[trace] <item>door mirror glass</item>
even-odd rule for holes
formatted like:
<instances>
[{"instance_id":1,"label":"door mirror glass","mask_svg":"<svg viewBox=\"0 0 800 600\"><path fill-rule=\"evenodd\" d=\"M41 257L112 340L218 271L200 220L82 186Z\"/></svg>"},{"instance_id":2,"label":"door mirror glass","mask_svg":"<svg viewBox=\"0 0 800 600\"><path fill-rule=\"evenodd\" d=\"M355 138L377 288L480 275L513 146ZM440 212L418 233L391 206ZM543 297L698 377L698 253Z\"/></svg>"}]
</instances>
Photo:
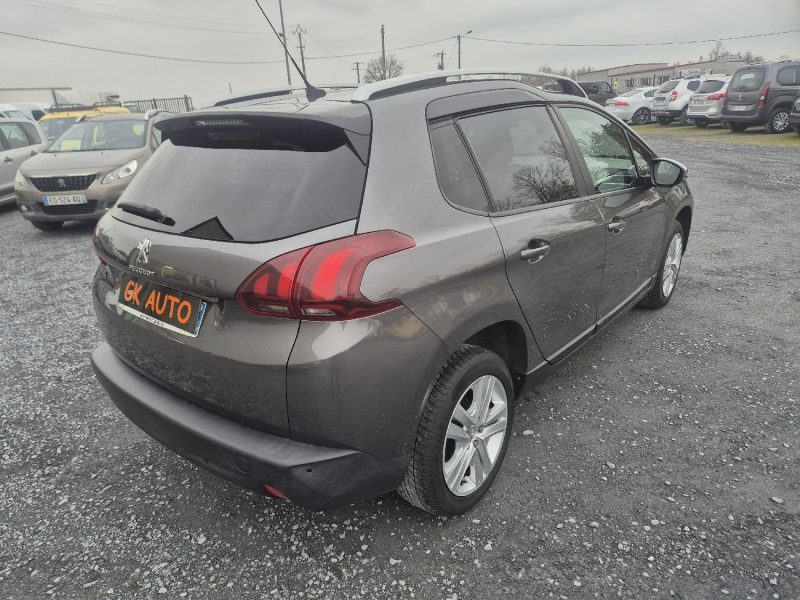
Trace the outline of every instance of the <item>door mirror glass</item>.
<instances>
[{"instance_id":1,"label":"door mirror glass","mask_svg":"<svg viewBox=\"0 0 800 600\"><path fill-rule=\"evenodd\" d=\"M671 187L678 184L686 176L687 168L679 163L668 159L656 159L651 164L652 181L657 186Z\"/></svg>"}]
</instances>

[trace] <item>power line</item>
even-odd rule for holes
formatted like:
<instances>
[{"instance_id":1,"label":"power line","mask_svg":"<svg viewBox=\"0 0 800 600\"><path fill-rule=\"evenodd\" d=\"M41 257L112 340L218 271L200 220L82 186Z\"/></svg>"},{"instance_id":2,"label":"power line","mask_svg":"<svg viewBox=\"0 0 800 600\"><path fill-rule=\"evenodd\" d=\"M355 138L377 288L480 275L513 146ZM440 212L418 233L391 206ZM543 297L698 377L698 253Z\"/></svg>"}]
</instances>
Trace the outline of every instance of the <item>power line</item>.
<instances>
[{"instance_id":1,"label":"power line","mask_svg":"<svg viewBox=\"0 0 800 600\"><path fill-rule=\"evenodd\" d=\"M495 43L534 46L559 47L626 47L659 46L691 44L738 40L781 35L800 32L800 28L786 31L764 33L708 39L696 40L632 43L602 43L598 44L580 43L561 43L518 41L485 38L470 36L472 40Z\"/></svg>"},{"instance_id":2,"label":"power line","mask_svg":"<svg viewBox=\"0 0 800 600\"><path fill-rule=\"evenodd\" d=\"M81 3L100 6L106 8L122 10L129 12L133 12L158 16L164 18L185 21L193 21L209 23L217 25L227 25L236 27L245 25L241 23L222 22L217 19L206 19L198 17L192 17L184 15L179 16L175 15L168 15L163 13L135 8L128 6L123 6L105 3L94 0L74 0Z\"/></svg>"},{"instance_id":3,"label":"power line","mask_svg":"<svg viewBox=\"0 0 800 600\"><path fill-rule=\"evenodd\" d=\"M114 54L131 56L154 59L182 62L210 64L241 65L250 65L279 64L284 62L283 60L259 61L239 61L204 59L196 59L155 55L133 52L82 45L14 33L2 31L0 31L0 35L4 35L12 37L56 45Z\"/></svg>"}]
</instances>

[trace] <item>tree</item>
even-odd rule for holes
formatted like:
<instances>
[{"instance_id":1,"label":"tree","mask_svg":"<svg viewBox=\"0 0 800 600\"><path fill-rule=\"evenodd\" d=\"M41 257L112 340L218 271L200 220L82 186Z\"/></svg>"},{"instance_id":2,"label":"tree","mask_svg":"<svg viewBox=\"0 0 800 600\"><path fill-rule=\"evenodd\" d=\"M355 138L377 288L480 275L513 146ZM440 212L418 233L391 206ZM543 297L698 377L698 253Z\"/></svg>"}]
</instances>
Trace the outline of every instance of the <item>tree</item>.
<instances>
[{"instance_id":1,"label":"tree","mask_svg":"<svg viewBox=\"0 0 800 600\"><path fill-rule=\"evenodd\" d=\"M384 71L382 58L380 57L369 60L362 80L367 83L378 81L400 76L403 72L406 66L393 54L388 54L386 58L385 70Z\"/></svg>"},{"instance_id":2,"label":"tree","mask_svg":"<svg viewBox=\"0 0 800 600\"><path fill-rule=\"evenodd\" d=\"M718 61L726 52L725 48L721 41L718 41L713 49L709 53L709 61Z\"/></svg>"}]
</instances>

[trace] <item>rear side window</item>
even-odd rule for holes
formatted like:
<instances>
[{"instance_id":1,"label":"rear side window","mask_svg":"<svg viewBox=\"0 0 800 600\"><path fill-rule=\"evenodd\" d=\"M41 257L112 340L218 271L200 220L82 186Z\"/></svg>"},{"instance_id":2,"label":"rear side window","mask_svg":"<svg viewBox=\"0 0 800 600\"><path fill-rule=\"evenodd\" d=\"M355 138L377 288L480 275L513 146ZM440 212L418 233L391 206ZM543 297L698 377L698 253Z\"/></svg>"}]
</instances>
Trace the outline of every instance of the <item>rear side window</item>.
<instances>
[{"instance_id":1,"label":"rear side window","mask_svg":"<svg viewBox=\"0 0 800 600\"><path fill-rule=\"evenodd\" d=\"M697 91L701 83L700 80L691 80L687 85L687 89L690 91Z\"/></svg>"},{"instance_id":2,"label":"rear side window","mask_svg":"<svg viewBox=\"0 0 800 600\"><path fill-rule=\"evenodd\" d=\"M724 87L725 83L724 81L716 80L705 80L700 86L697 90L698 93L712 93L720 90Z\"/></svg>"},{"instance_id":3,"label":"rear side window","mask_svg":"<svg viewBox=\"0 0 800 600\"><path fill-rule=\"evenodd\" d=\"M665 92L669 92L675 89L679 85L680 80L670 80L661 85L656 91L660 93Z\"/></svg>"},{"instance_id":4,"label":"rear side window","mask_svg":"<svg viewBox=\"0 0 800 600\"><path fill-rule=\"evenodd\" d=\"M9 149L21 148L30 145L30 143L20 124L14 123L0 123L0 130L5 138Z\"/></svg>"},{"instance_id":5,"label":"rear side window","mask_svg":"<svg viewBox=\"0 0 800 600\"><path fill-rule=\"evenodd\" d=\"M789 86L800 86L800 66L788 66L780 69L777 74L776 80L780 85Z\"/></svg>"},{"instance_id":6,"label":"rear side window","mask_svg":"<svg viewBox=\"0 0 800 600\"><path fill-rule=\"evenodd\" d=\"M476 158L492 197L493 207L495 211L506 211L568 200L578 196L575 180L564 146L545 107L525 107L480 115L459 120L459 124Z\"/></svg>"},{"instance_id":7,"label":"rear side window","mask_svg":"<svg viewBox=\"0 0 800 600\"><path fill-rule=\"evenodd\" d=\"M35 145L41 143L41 139L39 134L35 126L31 124L26 123L21 124L21 126L25 132L31 144Z\"/></svg>"},{"instance_id":8,"label":"rear side window","mask_svg":"<svg viewBox=\"0 0 800 600\"><path fill-rule=\"evenodd\" d=\"M759 90L763 83L766 71L762 68L750 68L740 70L736 72L731 81L730 88L731 92L749 92Z\"/></svg>"},{"instance_id":9,"label":"rear side window","mask_svg":"<svg viewBox=\"0 0 800 600\"><path fill-rule=\"evenodd\" d=\"M488 201L473 163L458 132L453 123L430 130L430 134L437 177L442 193L448 201L455 205L485 213L489 210Z\"/></svg>"},{"instance_id":10,"label":"rear side window","mask_svg":"<svg viewBox=\"0 0 800 600\"><path fill-rule=\"evenodd\" d=\"M268 125L247 128L179 131L166 136L155 155L129 185L113 212L115 218L146 228L198 238L243 242L264 242L291 236L357 218L359 212L367 166L355 151L354 146L363 147L363 142L349 138L363 137L324 123L275 119ZM163 223L121 210L120 203L129 203L157 208L164 216Z\"/></svg>"}]
</instances>

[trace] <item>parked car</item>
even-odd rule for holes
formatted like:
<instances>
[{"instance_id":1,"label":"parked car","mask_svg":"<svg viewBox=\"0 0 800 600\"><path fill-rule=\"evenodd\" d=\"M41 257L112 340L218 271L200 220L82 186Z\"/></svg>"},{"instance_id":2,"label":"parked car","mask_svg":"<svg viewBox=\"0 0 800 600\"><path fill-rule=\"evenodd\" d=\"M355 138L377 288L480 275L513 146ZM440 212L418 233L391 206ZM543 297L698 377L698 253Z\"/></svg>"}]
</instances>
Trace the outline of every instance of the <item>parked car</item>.
<instances>
[{"instance_id":1,"label":"parked car","mask_svg":"<svg viewBox=\"0 0 800 600\"><path fill-rule=\"evenodd\" d=\"M697 91L702 82L702 78L696 77L669 80L657 88L654 97L652 112L660 125L668 125L677 119L682 123L686 123L686 116L691 95Z\"/></svg>"},{"instance_id":2,"label":"parked car","mask_svg":"<svg viewBox=\"0 0 800 600\"><path fill-rule=\"evenodd\" d=\"M81 117L93 117L105 114L130 114L129 110L118 103L96 103L91 106L77 104L63 105L53 105L49 110L48 114L42 116L39 121L49 140L54 141L65 132Z\"/></svg>"},{"instance_id":3,"label":"parked car","mask_svg":"<svg viewBox=\"0 0 800 600\"><path fill-rule=\"evenodd\" d=\"M603 106L605 105L608 100L616 96L617 94L610 84L605 81L582 81L577 83L586 93L587 97L591 100Z\"/></svg>"},{"instance_id":4,"label":"parked car","mask_svg":"<svg viewBox=\"0 0 800 600\"><path fill-rule=\"evenodd\" d=\"M463 69L379 81L309 103L304 97L257 106L208 109L160 121L163 140L158 152L96 227L95 246L100 262L93 285L94 305L105 341L91 355L97 377L123 413L152 437L200 466L240 484L318 510L396 490L413 505L436 514L458 514L476 504L495 478L511 438L515 399L633 305L663 307L672 298L690 231L693 202L682 165L657 156L640 137L586 98L542 90L499 73Z\"/></svg>"},{"instance_id":5,"label":"parked car","mask_svg":"<svg viewBox=\"0 0 800 600\"><path fill-rule=\"evenodd\" d=\"M49 112L49 105L45 103L14 103L9 105L22 112L30 119L38 122L43 116Z\"/></svg>"},{"instance_id":6,"label":"parked car","mask_svg":"<svg viewBox=\"0 0 800 600\"><path fill-rule=\"evenodd\" d=\"M112 207L140 168L145 164L160 142L160 133L152 126L167 114L163 111L152 111L146 114L109 114L92 117L83 116L42 153L24 164L17 173L14 188L20 213L37 228L46 231L57 230L66 220L95 221Z\"/></svg>"},{"instance_id":7,"label":"parked car","mask_svg":"<svg viewBox=\"0 0 800 600\"><path fill-rule=\"evenodd\" d=\"M763 125L768 133L783 133L790 130L789 115L800 88L800 60L783 60L770 63L751 64L736 71L732 79L722 112L721 120L731 131L741 132L752 126Z\"/></svg>"},{"instance_id":8,"label":"parked car","mask_svg":"<svg viewBox=\"0 0 800 600\"><path fill-rule=\"evenodd\" d=\"M704 127L713 122L719 122L722 109L731 77L718 76L704 79L689 101L686 117L688 121L693 122L695 126Z\"/></svg>"},{"instance_id":9,"label":"parked car","mask_svg":"<svg viewBox=\"0 0 800 600\"><path fill-rule=\"evenodd\" d=\"M606 104L606 110L621 120L637 124L645 124L651 122L651 110L656 87L645 87L631 90L607 101Z\"/></svg>"},{"instance_id":10,"label":"parked car","mask_svg":"<svg viewBox=\"0 0 800 600\"><path fill-rule=\"evenodd\" d=\"M790 124L794 129L798 136L800 136L800 88L797 93L797 98L790 113L789 120Z\"/></svg>"},{"instance_id":11,"label":"parked car","mask_svg":"<svg viewBox=\"0 0 800 600\"><path fill-rule=\"evenodd\" d=\"M9 104L0 104L0 118L21 119L32 120L24 111L13 105Z\"/></svg>"},{"instance_id":12,"label":"parked car","mask_svg":"<svg viewBox=\"0 0 800 600\"><path fill-rule=\"evenodd\" d=\"M46 137L41 129L34 123L24 118L15 119L5 118L0 118L0 206L13 203L15 199L14 188L14 182L17 171L22 163L47 147Z\"/></svg>"}]
</instances>

